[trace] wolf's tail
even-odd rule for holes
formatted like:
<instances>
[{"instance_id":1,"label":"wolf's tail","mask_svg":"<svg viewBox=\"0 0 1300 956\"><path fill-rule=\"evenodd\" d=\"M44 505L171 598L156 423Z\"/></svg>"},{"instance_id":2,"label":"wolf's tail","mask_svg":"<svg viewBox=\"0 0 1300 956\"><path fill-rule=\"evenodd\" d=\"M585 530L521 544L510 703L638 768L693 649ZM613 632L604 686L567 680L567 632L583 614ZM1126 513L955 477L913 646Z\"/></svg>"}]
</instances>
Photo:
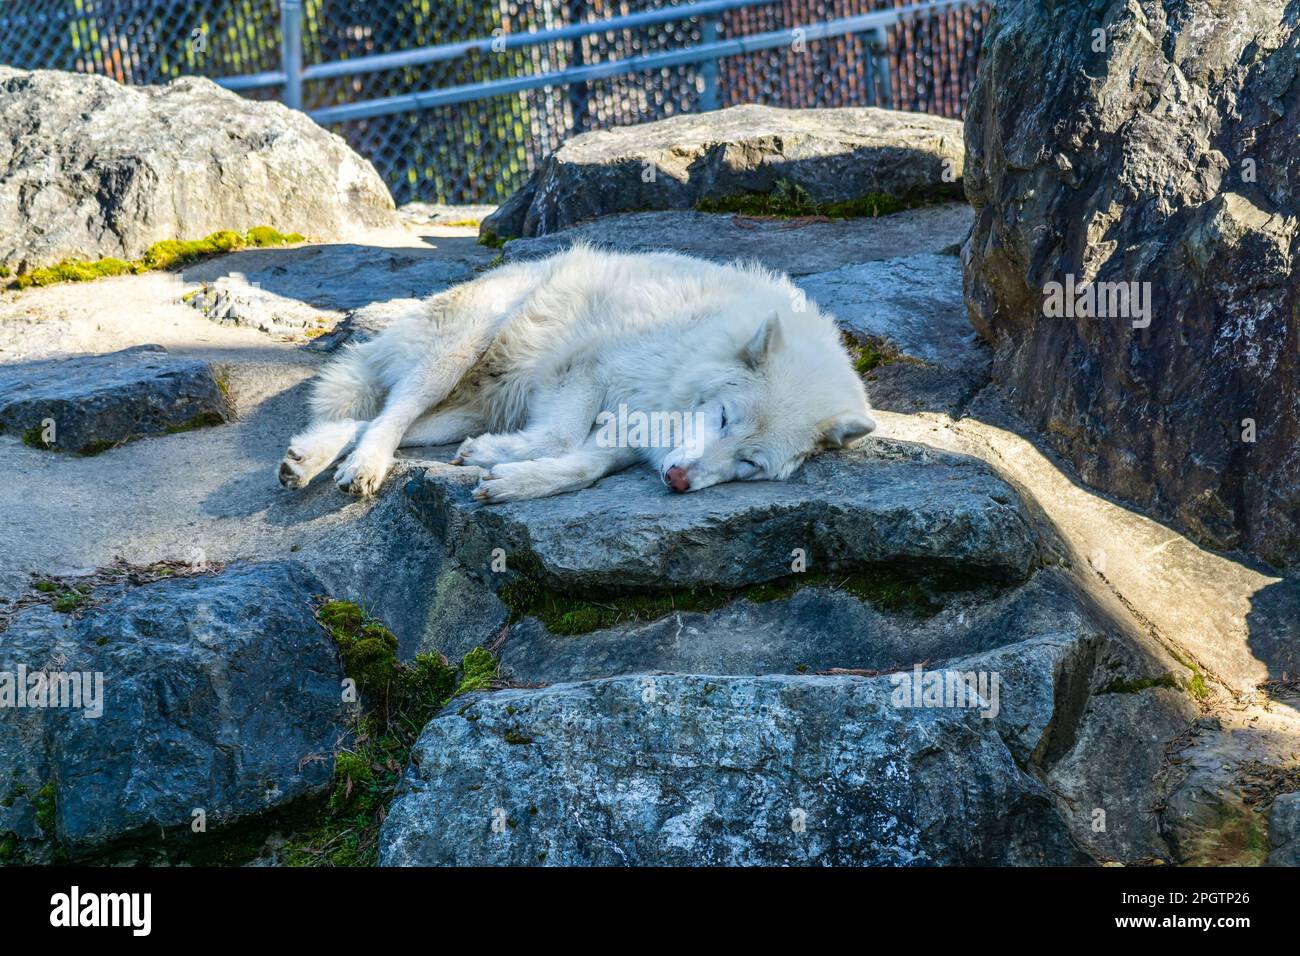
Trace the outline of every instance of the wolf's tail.
<instances>
[{"instance_id":1,"label":"wolf's tail","mask_svg":"<svg viewBox=\"0 0 1300 956\"><path fill-rule=\"evenodd\" d=\"M343 354L322 369L313 385L309 400L313 421L337 421L350 419L367 420L374 418L382 407L385 391L375 364L369 361L367 342L359 345L346 346Z\"/></svg>"}]
</instances>

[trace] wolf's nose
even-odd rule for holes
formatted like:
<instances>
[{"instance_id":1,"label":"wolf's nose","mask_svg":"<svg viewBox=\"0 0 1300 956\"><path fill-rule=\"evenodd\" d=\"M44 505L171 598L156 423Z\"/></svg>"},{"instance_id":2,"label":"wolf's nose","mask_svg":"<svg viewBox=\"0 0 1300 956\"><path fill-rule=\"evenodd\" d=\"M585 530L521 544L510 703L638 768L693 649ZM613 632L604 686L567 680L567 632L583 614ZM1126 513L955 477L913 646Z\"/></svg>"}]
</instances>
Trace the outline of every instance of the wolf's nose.
<instances>
[{"instance_id":1,"label":"wolf's nose","mask_svg":"<svg viewBox=\"0 0 1300 956\"><path fill-rule=\"evenodd\" d=\"M680 467L673 467L666 472L665 477L668 486L674 491L679 493L688 491L690 486L686 471Z\"/></svg>"}]
</instances>

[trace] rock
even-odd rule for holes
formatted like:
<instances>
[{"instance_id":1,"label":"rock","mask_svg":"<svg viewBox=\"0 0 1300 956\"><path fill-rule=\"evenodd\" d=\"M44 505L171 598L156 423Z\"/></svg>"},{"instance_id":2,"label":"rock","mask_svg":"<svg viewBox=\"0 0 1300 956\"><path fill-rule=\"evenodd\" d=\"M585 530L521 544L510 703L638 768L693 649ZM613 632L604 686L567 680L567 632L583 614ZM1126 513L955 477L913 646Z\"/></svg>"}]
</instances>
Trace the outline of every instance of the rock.
<instances>
[{"instance_id":1,"label":"rock","mask_svg":"<svg viewBox=\"0 0 1300 956\"><path fill-rule=\"evenodd\" d=\"M605 479L580 493L494 506L481 506L470 497L480 471L431 463L408 483L407 492L418 516L466 568L491 582L509 577L493 571L495 549L502 549L511 571L521 571L545 586L578 591L715 587L736 588L790 575L794 549L803 549L809 570L849 569L862 566L907 564L1006 580L1024 580L1039 561L1036 534L1015 491L978 460L906 442L871 438L854 450L813 457L787 482L730 483L687 495L674 495L651 471L639 466Z\"/></svg>"},{"instance_id":2,"label":"rock","mask_svg":"<svg viewBox=\"0 0 1300 956\"><path fill-rule=\"evenodd\" d=\"M1195 713L1194 703L1187 694L1158 686L1137 692L1100 692L1105 686L1094 687L1092 694L1079 702L1080 712L1074 714L1070 733L1062 735L1060 748L1043 761L1046 777L1069 811L1064 816L1079 843L1100 859L1138 862L1170 855L1154 809L1161 801L1159 774L1167 765L1167 749ZM1106 680L1104 668L1098 668L1098 681Z\"/></svg>"},{"instance_id":3,"label":"rock","mask_svg":"<svg viewBox=\"0 0 1300 956\"><path fill-rule=\"evenodd\" d=\"M102 674L102 715L67 707L0 707L0 764L9 770L7 798L0 802L0 829L29 841L53 837L71 856L93 856L135 839L166 833L189 834L196 809L204 811L209 832L288 804L325 786L331 778L334 747L345 732L340 670L334 645L314 619L311 604L320 582L293 562L235 565L218 574L162 580L136 588L93 591L92 606L73 617L40 604L17 614L0 643L0 671L10 674L49 667L53 672Z\"/></svg>"},{"instance_id":4,"label":"rock","mask_svg":"<svg viewBox=\"0 0 1300 956\"><path fill-rule=\"evenodd\" d=\"M1073 641L1088 641L1102 631L1080 604L1059 572L1044 569L1024 586L1000 594L995 587L945 595L946 604L930 616L879 608L847 592L820 585L801 588L789 596L761 602L743 597L714 611L679 612L655 620L626 623L576 636L553 634L536 618L526 618L510 628L500 652L503 673L522 683L553 683L641 673L694 673L736 675L815 672L838 668L884 671L904 669L923 661L942 661L995 649L1009 643L1064 636Z\"/></svg>"},{"instance_id":5,"label":"rock","mask_svg":"<svg viewBox=\"0 0 1300 956\"><path fill-rule=\"evenodd\" d=\"M579 240L619 251L637 252L665 250L688 254L715 261L753 260L793 276L824 272L842 266L874 260L941 252L962 243L969 231L973 211L964 203L948 203L901 211L887 216L804 222L775 219L748 219L731 215L683 211L648 212L614 215L576 225L558 234L510 241L503 247L506 262L545 257L563 250Z\"/></svg>"},{"instance_id":6,"label":"rock","mask_svg":"<svg viewBox=\"0 0 1300 956\"><path fill-rule=\"evenodd\" d=\"M972 708L896 706L891 678L778 675L759 677L665 675L615 678L529 690L504 691L452 706L428 724L413 752L413 762L381 831L380 865L856 865L1067 864L1082 862L1041 783L1018 768L993 722Z\"/></svg>"},{"instance_id":7,"label":"rock","mask_svg":"<svg viewBox=\"0 0 1300 956\"><path fill-rule=\"evenodd\" d=\"M966 190L978 217L963 254L971 320L996 349L995 374L1027 416L1077 468L1084 482L1149 508L1211 547L1250 549L1277 565L1300 560L1300 365L1300 290L1294 265L1300 252L1300 194L1295 187L1295 143L1300 135L1300 108L1294 96L1300 28L1284 3L1234 3L1230 16L1210 4L1172 9L1157 4L1112 2L1095 7L1012 0L999 4L990 23L966 119ZM1106 308L1107 316L1047 317L1049 283L1066 283L1131 283L1149 309Z\"/></svg>"},{"instance_id":8,"label":"rock","mask_svg":"<svg viewBox=\"0 0 1300 956\"><path fill-rule=\"evenodd\" d=\"M481 221L497 209L497 205L479 205L471 204L455 205L421 202L411 202L398 207L397 213L403 221L417 226L425 225L477 227Z\"/></svg>"},{"instance_id":9,"label":"rock","mask_svg":"<svg viewBox=\"0 0 1300 956\"><path fill-rule=\"evenodd\" d=\"M327 241L367 228L399 226L390 194L370 163L302 114L274 102L247 99L199 77L185 77L159 87L127 87L103 76L42 70L30 72L0 67L0 114L5 115L5 135L0 137L0 264L18 273L67 259L138 258L152 242L201 238L217 230L245 231L262 225Z\"/></svg>"},{"instance_id":10,"label":"rock","mask_svg":"<svg viewBox=\"0 0 1300 956\"><path fill-rule=\"evenodd\" d=\"M959 261L953 256L927 253L850 265L797 279L797 284L854 338L881 353L881 363L866 374L873 407L900 412L938 410L956 418L970 397L988 381L991 354L970 325L962 295Z\"/></svg>"},{"instance_id":11,"label":"rock","mask_svg":"<svg viewBox=\"0 0 1300 956\"><path fill-rule=\"evenodd\" d=\"M703 199L720 199L748 193L770 193L781 179L803 188L814 201L824 203L854 200L875 192L898 197L951 193L962 172L961 126L957 121L926 115L870 108L790 110L758 105L746 105L630 126L590 132L573 138L546 159L525 185L482 222L482 234L499 238L530 237L556 232L583 220L618 212L692 208Z\"/></svg>"},{"instance_id":12,"label":"rock","mask_svg":"<svg viewBox=\"0 0 1300 956\"><path fill-rule=\"evenodd\" d=\"M411 303L473 278L479 268L485 267L494 254L467 238L438 240L456 246L456 253L448 256L443 250L376 246L344 243L240 254L237 272L232 259L201 264L185 270L186 281L203 281L203 288L186 302L217 323L255 328L285 339L313 338L313 350L331 351L346 340L362 341L379 330Z\"/></svg>"},{"instance_id":13,"label":"rock","mask_svg":"<svg viewBox=\"0 0 1300 956\"><path fill-rule=\"evenodd\" d=\"M134 438L218 424L233 416L217 375L210 364L201 360L171 357L163 347L147 344L104 355L37 361L0 368L0 427L23 436L28 445L92 454ZM52 436L45 431L47 420L53 422Z\"/></svg>"},{"instance_id":14,"label":"rock","mask_svg":"<svg viewBox=\"0 0 1300 956\"><path fill-rule=\"evenodd\" d=\"M1273 849L1268 859L1270 865L1295 867L1300 865L1300 792L1292 792L1277 796L1269 812L1269 838Z\"/></svg>"}]
</instances>

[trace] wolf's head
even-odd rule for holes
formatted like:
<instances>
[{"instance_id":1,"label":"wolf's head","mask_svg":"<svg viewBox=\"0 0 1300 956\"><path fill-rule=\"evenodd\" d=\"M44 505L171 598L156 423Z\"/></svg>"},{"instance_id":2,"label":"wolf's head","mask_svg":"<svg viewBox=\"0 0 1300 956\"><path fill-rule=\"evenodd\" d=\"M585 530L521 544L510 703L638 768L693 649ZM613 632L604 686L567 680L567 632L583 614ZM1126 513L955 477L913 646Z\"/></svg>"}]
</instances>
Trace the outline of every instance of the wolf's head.
<instances>
[{"instance_id":1,"label":"wolf's head","mask_svg":"<svg viewBox=\"0 0 1300 956\"><path fill-rule=\"evenodd\" d=\"M674 406L689 411L685 440L665 453L657 463L664 482L676 492L692 491L732 480L787 480L808 457L822 450L844 447L876 429L865 389L829 320L799 322L798 335L787 335L779 314L772 313L729 355L699 363L688 363L672 383Z\"/></svg>"}]
</instances>

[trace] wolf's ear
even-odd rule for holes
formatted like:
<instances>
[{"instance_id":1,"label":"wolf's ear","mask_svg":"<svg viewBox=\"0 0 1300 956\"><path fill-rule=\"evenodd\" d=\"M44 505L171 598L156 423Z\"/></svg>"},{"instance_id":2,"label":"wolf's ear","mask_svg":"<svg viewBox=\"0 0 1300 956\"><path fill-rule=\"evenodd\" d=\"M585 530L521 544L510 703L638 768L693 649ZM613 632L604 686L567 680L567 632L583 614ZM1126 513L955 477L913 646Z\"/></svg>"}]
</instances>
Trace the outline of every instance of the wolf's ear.
<instances>
[{"instance_id":1,"label":"wolf's ear","mask_svg":"<svg viewBox=\"0 0 1300 956\"><path fill-rule=\"evenodd\" d=\"M741 351L741 359L751 368L756 368L763 363L771 352L780 347L782 340L782 330L779 315L775 311L761 323L754 334Z\"/></svg>"},{"instance_id":2,"label":"wolf's ear","mask_svg":"<svg viewBox=\"0 0 1300 956\"><path fill-rule=\"evenodd\" d=\"M822 440L826 447L843 448L875 430L876 422L868 415L850 413L839 416L826 424L822 433Z\"/></svg>"}]
</instances>

